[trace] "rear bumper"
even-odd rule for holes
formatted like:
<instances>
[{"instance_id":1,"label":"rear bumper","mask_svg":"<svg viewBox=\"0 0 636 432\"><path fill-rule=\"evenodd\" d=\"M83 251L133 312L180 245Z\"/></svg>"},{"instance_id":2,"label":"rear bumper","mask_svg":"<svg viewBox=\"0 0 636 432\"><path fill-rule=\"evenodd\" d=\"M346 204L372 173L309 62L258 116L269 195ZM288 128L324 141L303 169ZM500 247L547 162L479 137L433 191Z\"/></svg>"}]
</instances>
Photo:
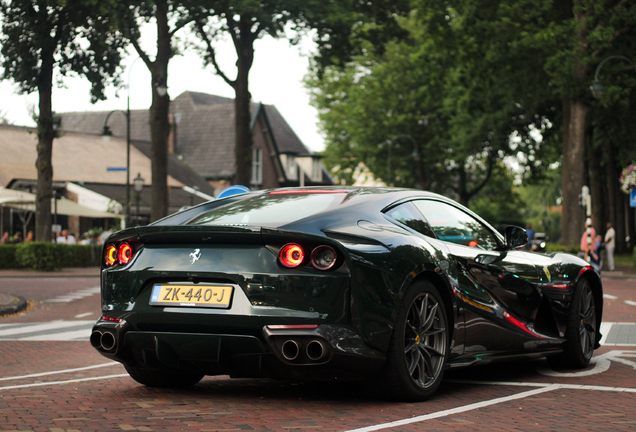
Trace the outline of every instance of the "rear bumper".
<instances>
[{"instance_id":1,"label":"rear bumper","mask_svg":"<svg viewBox=\"0 0 636 432\"><path fill-rule=\"evenodd\" d=\"M296 378L320 380L343 379L361 379L376 374L385 362L384 354L367 347L358 334L346 326L336 325L321 325L312 329L271 329L265 326L262 332L263 338L247 335L142 331L129 330L125 321L116 325L100 321L93 328L91 344L105 357L127 364L153 369L174 369L199 372L208 375L229 375L233 377L253 377Z\"/></svg>"}]
</instances>

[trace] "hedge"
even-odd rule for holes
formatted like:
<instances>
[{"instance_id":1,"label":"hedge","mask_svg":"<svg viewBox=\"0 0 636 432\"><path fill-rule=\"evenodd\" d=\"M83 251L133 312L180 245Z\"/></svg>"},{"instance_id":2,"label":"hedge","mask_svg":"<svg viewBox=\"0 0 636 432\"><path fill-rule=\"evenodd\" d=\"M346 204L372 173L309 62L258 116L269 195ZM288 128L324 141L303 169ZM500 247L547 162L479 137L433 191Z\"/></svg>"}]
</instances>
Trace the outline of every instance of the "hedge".
<instances>
[{"instance_id":1,"label":"hedge","mask_svg":"<svg viewBox=\"0 0 636 432\"><path fill-rule=\"evenodd\" d=\"M94 267L100 265L101 249L101 245L71 245L43 242L30 242L14 245L0 245L0 268L24 268L41 271L51 271L62 268L71 267Z\"/></svg>"},{"instance_id":2,"label":"hedge","mask_svg":"<svg viewBox=\"0 0 636 432\"><path fill-rule=\"evenodd\" d=\"M576 244L568 246L566 246L556 243L547 243L546 248L546 252L565 252L570 253L576 255L580 252L580 245Z\"/></svg>"}]
</instances>

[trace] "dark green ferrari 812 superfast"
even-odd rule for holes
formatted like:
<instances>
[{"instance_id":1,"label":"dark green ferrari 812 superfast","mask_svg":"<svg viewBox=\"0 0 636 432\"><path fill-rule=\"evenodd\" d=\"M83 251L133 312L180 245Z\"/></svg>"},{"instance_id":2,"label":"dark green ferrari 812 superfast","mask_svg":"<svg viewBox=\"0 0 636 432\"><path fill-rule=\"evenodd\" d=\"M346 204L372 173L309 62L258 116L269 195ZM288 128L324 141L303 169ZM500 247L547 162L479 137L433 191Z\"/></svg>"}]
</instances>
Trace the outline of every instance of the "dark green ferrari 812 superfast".
<instances>
[{"instance_id":1,"label":"dark green ferrari 812 superfast","mask_svg":"<svg viewBox=\"0 0 636 432\"><path fill-rule=\"evenodd\" d=\"M101 284L102 315L93 328L91 343L103 356L123 363L132 378L146 386L175 387L194 385L207 375L315 380L370 380L393 399L417 401L430 397L440 385L445 369L502 360L547 356L551 365L569 368L585 368L599 344L603 297L600 275L583 260L566 253L538 253L522 250L528 239L524 229L510 226L503 236L480 217L448 198L424 191L388 188L329 187L262 190L215 200L184 210L147 226L129 228L112 235L104 245Z\"/></svg>"}]
</instances>

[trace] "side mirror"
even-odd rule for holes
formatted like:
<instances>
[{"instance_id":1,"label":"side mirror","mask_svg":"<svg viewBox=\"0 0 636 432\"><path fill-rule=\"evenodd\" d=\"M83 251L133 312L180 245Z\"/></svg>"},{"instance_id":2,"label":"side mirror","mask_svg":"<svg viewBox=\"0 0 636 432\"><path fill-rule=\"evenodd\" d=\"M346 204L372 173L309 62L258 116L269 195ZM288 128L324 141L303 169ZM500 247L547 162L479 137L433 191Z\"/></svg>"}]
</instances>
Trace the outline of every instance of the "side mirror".
<instances>
[{"instance_id":1,"label":"side mirror","mask_svg":"<svg viewBox=\"0 0 636 432\"><path fill-rule=\"evenodd\" d=\"M528 236L526 230L517 226L507 226L505 229L505 235L506 247L509 249L515 249L524 246L528 243Z\"/></svg>"}]
</instances>

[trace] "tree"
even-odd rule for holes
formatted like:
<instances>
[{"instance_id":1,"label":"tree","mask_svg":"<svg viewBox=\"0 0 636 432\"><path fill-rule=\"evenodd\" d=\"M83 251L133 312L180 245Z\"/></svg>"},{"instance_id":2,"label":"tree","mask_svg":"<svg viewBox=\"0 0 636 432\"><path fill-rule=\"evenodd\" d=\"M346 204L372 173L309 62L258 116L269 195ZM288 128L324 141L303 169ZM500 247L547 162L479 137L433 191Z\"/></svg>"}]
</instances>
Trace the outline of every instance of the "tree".
<instances>
[{"instance_id":1,"label":"tree","mask_svg":"<svg viewBox=\"0 0 636 432\"><path fill-rule=\"evenodd\" d=\"M155 221L168 215L169 202L168 197L168 140L170 131L169 112L170 99L167 90L168 66L170 60L174 54L173 40L175 33L188 24L189 20L182 2L173 2L165 0L158 0L147 2L133 0L124 2L116 2L117 6L113 13L118 20L119 29L131 43L151 74L152 103L150 108L149 123L151 135L151 159L152 163L151 184L151 221ZM151 21L155 20L157 32L157 50L154 59L142 48L140 41L142 25Z\"/></svg>"},{"instance_id":2,"label":"tree","mask_svg":"<svg viewBox=\"0 0 636 432\"><path fill-rule=\"evenodd\" d=\"M589 132L588 114L595 103L589 91L595 68L606 57L611 54L630 55L636 35L636 3L624 0L576 0L565 2L554 2L550 0L518 0L509 4L506 9L506 19L510 24L524 29L524 33L519 33L515 41L520 49L527 48L544 52L537 60L550 77L548 85L552 87L555 95L561 98L562 112L562 180L563 199L562 244L577 243L584 228L584 213L578 206L578 195L586 181L586 136Z\"/></svg>"},{"instance_id":3,"label":"tree","mask_svg":"<svg viewBox=\"0 0 636 432\"><path fill-rule=\"evenodd\" d=\"M286 30L292 32L291 43L297 42L303 31L312 29L316 31L316 40L320 49L319 63L325 65L338 58L348 58L355 49L349 37L353 28L362 20L373 16L383 23L393 22L392 13L408 2L404 0L394 1L365 2L354 0L334 2L326 2L319 0L269 0L265 1L245 0L220 0L212 2L200 2L199 6L192 9L191 14L195 17L195 29L204 44L205 62L212 65L217 73L235 92L235 172L234 183L247 184L251 182L252 135L249 127L251 119L250 108L249 73L255 57L254 41L267 34L275 38L286 37ZM214 39L223 32L230 35L234 45L237 57L236 66L236 76L233 80L222 70L217 61ZM377 29L367 32L367 36L379 39L382 33Z\"/></svg>"},{"instance_id":4,"label":"tree","mask_svg":"<svg viewBox=\"0 0 636 432\"><path fill-rule=\"evenodd\" d=\"M25 94L37 91L39 95L39 111L37 119L37 134L38 138L36 167L38 175L36 199L35 238L40 241L51 240L51 200L53 196L52 183L53 174L52 157L53 142L56 134L52 109L52 90L54 83L61 85L64 77L73 73L85 76L92 82L91 98L93 102L104 98L104 89L108 82L118 84L120 50L124 45L118 34L112 31L112 23L105 13L108 3L88 0L1 0L0 11L2 18L2 79L11 79L17 83L20 91Z\"/></svg>"},{"instance_id":5,"label":"tree","mask_svg":"<svg viewBox=\"0 0 636 432\"><path fill-rule=\"evenodd\" d=\"M422 0L414 3L417 7L408 18L397 20L408 36L386 40L381 51L370 46L345 66L326 68L322 75L316 73L310 82L328 139L326 165L356 164L361 159L378 175L399 186L417 186L454 196L467 205L490 181L500 159L523 153L522 164L530 175L541 173L555 157L551 126L554 115L540 86L526 87L546 77L525 76L532 59L508 46L509 35L502 31L497 3L471 0L450 2ZM393 137L407 134L412 144L401 138L401 145L393 145ZM390 150L392 155L390 164L385 163ZM536 134L543 134L543 139L536 138Z\"/></svg>"}]
</instances>

